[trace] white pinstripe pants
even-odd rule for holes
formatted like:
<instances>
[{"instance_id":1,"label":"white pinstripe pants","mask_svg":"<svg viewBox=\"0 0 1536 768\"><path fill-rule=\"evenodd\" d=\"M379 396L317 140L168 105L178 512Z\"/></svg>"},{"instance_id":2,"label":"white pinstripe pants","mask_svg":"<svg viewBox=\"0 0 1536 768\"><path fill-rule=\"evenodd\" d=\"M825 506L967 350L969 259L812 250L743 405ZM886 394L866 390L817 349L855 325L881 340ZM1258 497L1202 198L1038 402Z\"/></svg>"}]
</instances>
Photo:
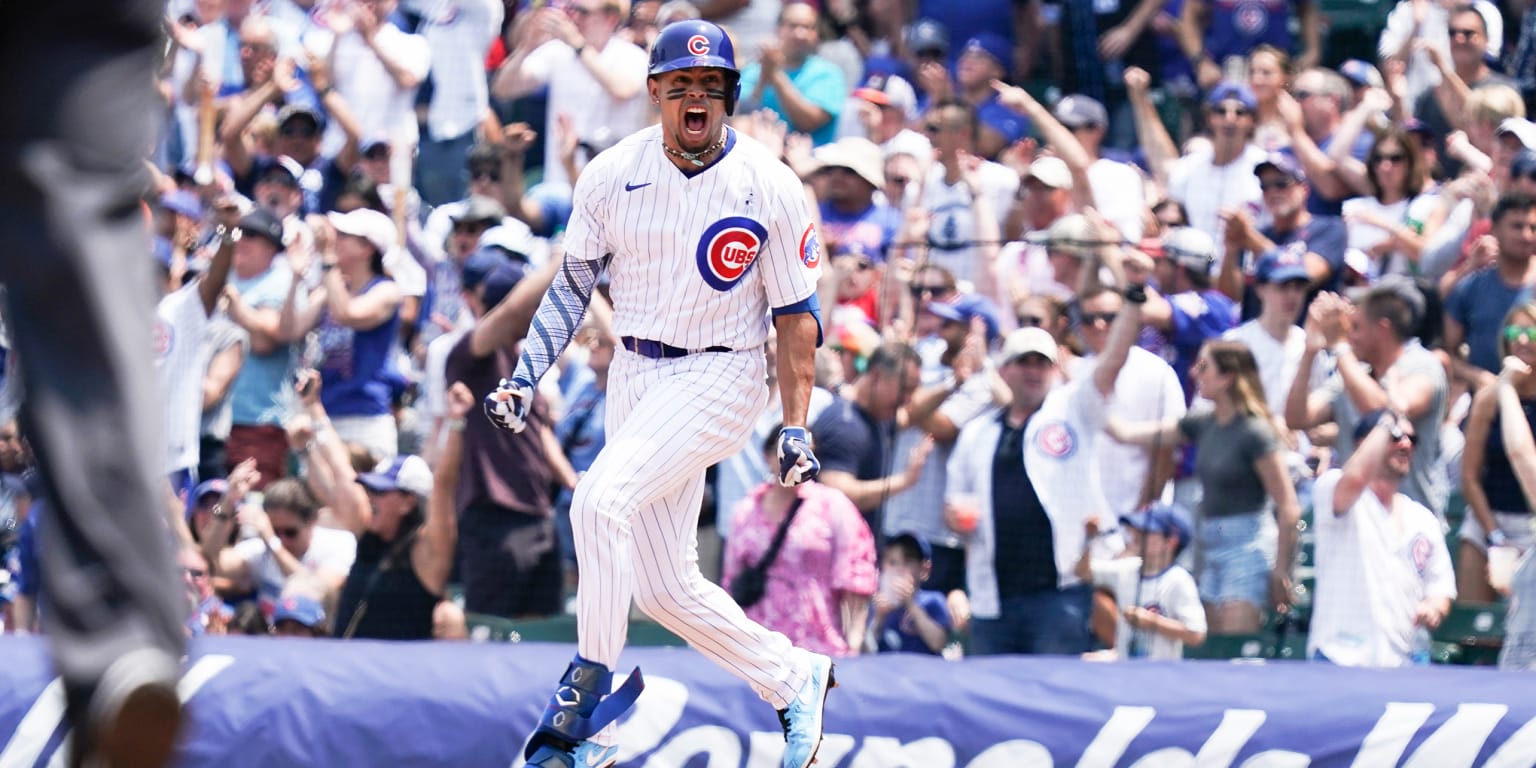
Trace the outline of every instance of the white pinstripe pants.
<instances>
[{"instance_id":1,"label":"white pinstripe pants","mask_svg":"<svg viewBox=\"0 0 1536 768\"><path fill-rule=\"evenodd\" d=\"M764 354L757 350L728 353L702 353L666 360L654 360L619 349L610 370L606 421L607 443L574 492L571 515L580 579L577 599L579 652L583 658L614 668L626 640L631 599L646 614L749 685L776 709L786 707L804 681L806 672L790 663L791 641L747 618L727 592L701 575L697 558L697 527L706 467L739 452L767 401Z\"/></svg>"}]
</instances>

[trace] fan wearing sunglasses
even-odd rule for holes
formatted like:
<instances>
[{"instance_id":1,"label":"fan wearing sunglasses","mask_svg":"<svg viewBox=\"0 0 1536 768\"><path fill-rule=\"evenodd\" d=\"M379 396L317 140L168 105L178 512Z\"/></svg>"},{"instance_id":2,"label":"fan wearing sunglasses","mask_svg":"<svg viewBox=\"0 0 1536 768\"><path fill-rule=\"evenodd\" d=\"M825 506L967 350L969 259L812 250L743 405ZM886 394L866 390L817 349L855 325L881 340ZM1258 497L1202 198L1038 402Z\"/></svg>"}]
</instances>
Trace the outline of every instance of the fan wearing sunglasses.
<instances>
[{"instance_id":1,"label":"fan wearing sunglasses","mask_svg":"<svg viewBox=\"0 0 1536 768\"><path fill-rule=\"evenodd\" d=\"M1346 666L1397 667L1411 664L1409 636L1438 627L1458 593L1451 577L1451 563L1438 520L1430 510L1403 495L1398 486L1411 469L1417 441L1412 422L1401 415L1379 410L1366 414L1353 433L1358 447L1341 470L1331 470L1318 479L1313 494L1316 546L1316 593L1308 650L1314 659Z\"/></svg>"},{"instance_id":2,"label":"fan wearing sunglasses","mask_svg":"<svg viewBox=\"0 0 1536 768\"><path fill-rule=\"evenodd\" d=\"M1265 159L1266 153L1252 143L1255 126L1256 99L1250 88L1244 83L1223 82L1214 88L1207 99L1205 113L1211 136L1211 151L1187 154L1173 163L1169 173L1168 197L1185 205L1190 226L1212 235L1222 231L1219 215L1222 210L1238 208L1257 214L1262 202L1262 193L1252 170Z\"/></svg>"},{"instance_id":3,"label":"fan wearing sunglasses","mask_svg":"<svg viewBox=\"0 0 1536 768\"><path fill-rule=\"evenodd\" d=\"M279 103L300 88L292 60L280 60L267 83L234 99L223 121L219 136L223 157L235 180L236 190L248 196L254 196L254 183L283 158L290 158L299 168L316 170L323 187L307 191L306 207L311 210L327 210L358 162L362 124L350 103L332 83L331 73L322 59L312 58L306 65L306 74L318 97L318 105L290 102L277 113L278 129L269 147L261 145L247 128L267 104ZM339 149L330 153L322 152L323 137L329 124L327 118L339 126L343 139Z\"/></svg>"},{"instance_id":4,"label":"fan wearing sunglasses","mask_svg":"<svg viewBox=\"0 0 1536 768\"><path fill-rule=\"evenodd\" d=\"M236 513L217 518L221 526L211 531L204 551L215 555L209 559L217 575L228 580L233 594L241 595L255 592L265 611L276 604L289 580L297 574L307 572L318 578L328 593L334 593L344 582L356 556L356 539L346 531L316 525L319 504L301 481L285 477L266 486L261 506L245 505ZM248 526L259 535L226 547L227 526L236 522Z\"/></svg>"},{"instance_id":5,"label":"fan wearing sunglasses","mask_svg":"<svg viewBox=\"0 0 1536 768\"><path fill-rule=\"evenodd\" d=\"M1528 551L1536 541L1531 528L1532 509L1515 476L1514 463L1502 439L1502 417L1499 400L1503 384L1477 389L1464 430L1466 438L1461 475L1463 493L1467 503L1467 513L1459 532L1456 575L1457 588L1462 600L1493 601L1496 595L1488 577L1488 548L1509 545ZM1505 315L1497 340L1497 351L1501 360L1512 356L1528 366L1536 366L1536 303L1526 302L1518 304ZM1526 424L1536 424L1536 377L1523 376L1511 382Z\"/></svg>"},{"instance_id":6,"label":"fan wearing sunglasses","mask_svg":"<svg viewBox=\"0 0 1536 768\"><path fill-rule=\"evenodd\" d=\"M1373 194L1345 201L1342 211L1349 233L1348 248L1365 253L1378 266L1378 274L1410 274L1418 262L1425 242L1424 226L1434 207L1434 198L1420 194L1424 186L1425 174L1420 155L1414 151L1406 133L1396 126L1379 133L1366 161L1367 175Z\"/></svg>"}]
</instances>

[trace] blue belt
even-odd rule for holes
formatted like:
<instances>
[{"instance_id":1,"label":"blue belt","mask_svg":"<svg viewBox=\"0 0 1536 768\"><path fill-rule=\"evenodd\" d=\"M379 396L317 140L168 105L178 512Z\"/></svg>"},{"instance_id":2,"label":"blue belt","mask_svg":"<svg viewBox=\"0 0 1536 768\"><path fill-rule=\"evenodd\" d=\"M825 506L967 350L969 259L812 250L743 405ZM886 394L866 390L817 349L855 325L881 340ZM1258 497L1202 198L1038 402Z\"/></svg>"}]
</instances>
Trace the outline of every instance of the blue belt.
<instances>
[{"instance_id":1,"label":"blue belt","mask_svg":"<svg viewBox=\"0 0 1536 768\"><path fill-rule=\"evenodd\" d=\"M663 359L678 358L702 352L733 352L730 348L722 346L712 346L701 349L688 349L671 346L657 341L626 336L621 338L621 346L631 352L653 359Z\"/></svg>"}]
</instances>

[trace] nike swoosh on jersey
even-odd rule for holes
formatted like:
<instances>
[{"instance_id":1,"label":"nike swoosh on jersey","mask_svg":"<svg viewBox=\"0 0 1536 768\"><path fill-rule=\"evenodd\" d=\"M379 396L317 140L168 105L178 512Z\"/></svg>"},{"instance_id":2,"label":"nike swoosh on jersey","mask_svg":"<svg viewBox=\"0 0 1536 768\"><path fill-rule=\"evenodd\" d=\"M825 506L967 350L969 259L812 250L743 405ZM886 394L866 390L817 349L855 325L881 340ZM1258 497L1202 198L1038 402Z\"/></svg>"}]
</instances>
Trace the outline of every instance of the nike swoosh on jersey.
<instances>
[{"instance_id":1,"label":"nike swoosh on jersey","mask_svg":"<svg viewBox=\"0 0 1536 768\"><path fill-rule=\"evenodd\" d=\"M638 184L626 183L624 188L626 192L633 191L652 185L652 182L645 182L647 183Z\"/></svg>"}]
</instances>

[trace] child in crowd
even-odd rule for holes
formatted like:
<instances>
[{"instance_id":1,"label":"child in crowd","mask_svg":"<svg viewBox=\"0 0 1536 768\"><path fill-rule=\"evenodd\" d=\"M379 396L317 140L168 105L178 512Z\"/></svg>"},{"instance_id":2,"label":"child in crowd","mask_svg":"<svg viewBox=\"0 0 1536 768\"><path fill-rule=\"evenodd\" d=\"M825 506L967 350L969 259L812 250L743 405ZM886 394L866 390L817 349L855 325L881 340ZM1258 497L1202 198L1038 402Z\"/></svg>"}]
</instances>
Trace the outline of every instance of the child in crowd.
<instances>
[{"instance_id":1,"label":"child in crowd","mask_svg":"<svg viewBox=\"0 0 1536 768\"><path fill-rule=\"evenodd\" d=\"M874 598L874 608L866 645L879 652L900 652L940 654L949 640L951 621L944 593L918 588L929 576L932 554L931 545L919 534L904 532L888 540L882 553L881 568L881 585Z\"/></svg>"},{"instance_id":2,"label":"child in crowd","mask_svg":"<svg viewBox=\"0 0 1536 768\"><path fill-rule=\"evenodd\" d=\"M1198 646L1204 642L1207 629L1206 618L1192 574L1174 563L1190 538L1190 527L1168 504L1155 503L1136 513L1119 518L1129 543L1117 559L1094 559L1086 546L1078 565L1078 576L1114 593L1119 610L1113 658L1182 659L1184 645ZM1090 543L1098 534L1098 519L1090 519L1087 525Z\"/></svg>"}]
</instances>

